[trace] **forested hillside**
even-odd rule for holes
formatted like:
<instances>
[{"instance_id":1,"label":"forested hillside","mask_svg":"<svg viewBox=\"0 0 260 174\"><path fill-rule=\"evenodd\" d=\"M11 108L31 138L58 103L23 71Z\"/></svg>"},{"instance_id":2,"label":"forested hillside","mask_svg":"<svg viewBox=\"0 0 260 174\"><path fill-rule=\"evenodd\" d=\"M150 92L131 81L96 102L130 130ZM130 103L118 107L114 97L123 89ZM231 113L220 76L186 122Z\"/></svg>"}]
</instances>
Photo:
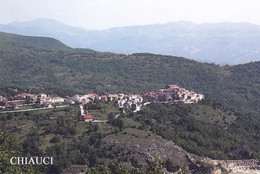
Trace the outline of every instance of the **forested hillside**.
<instances>
[{"instance_id":1,"label":"forested hillside","mask_svg":"<svg viewBox=\"0 0 260 174\"><path fill-rule=\"evenodd\" d=\"M260 110L260 104L259 100L260 94L260 77L259 79L260 62L254 62L242 65L232 66L220 66L213 64L201 63L191 60L179 57L142 53L127 55L101 52L85 49L74 49L70 48L58 41L50 38L44 38L26 37L4 33L0 33L0 87L16 86L26 88L40 88L44 89L51 88L57 92L60 88L66 96L66 90L84 93L89 92L107 93L105 92L116 93L120 92L129 93L141 93L160 89L167 84L177 84L190 90L194 90L204 94L205 96L218 101L236 110L249 116L259 116Z\"/></svg>"},{"instance_id":2,"label":"forested hillside","mask_svg":"<svg viewBox=\"0 0 260 174\"><path fill-rule=\"evenodd\" d=\"M259 158L260 153L259 152L259 128L260 120L246 117L229 109L221 104L209 100L205 100L197 104L188 105L182 104L152 104L142 110L138 115L134 116L134 119L142 123L143 129L148 129L161 136L166 139L171 140L189 152L202 156L206 156L215 159L246 159Z\"/></svg>"},{"instance_id":3,"label":"forested hillside","mask_svg":"<svg viewBox=\"0 0 260 174\"><path fill-rule=\"evenodd\" d=\"M151 173L164 173L162 169L163 168L172 173L180 168L184 171L188 173L203 171L202 173L210 173L204 171L213 170L214 166L208 162L208 157L214 159L258 159L260 154L259 148L259 119L246 117L220 104L210 100L205 100L195 104L173 103L163 104L155 103L144 106L140 112L134 113L128 112L124 113L117 106L115 102L108 102L98 101L94 104L87 104L89 114L93 115L97 120L107 118L108 122L98 122L86 123L81 121L79 105L74 105L63 108L52 108L48 110L42 110L25 112L9 113L1 113L0 117L1 121L0 126L0 150L3 155L0 156L0 171L7 173L12 173L24 171L26 173L37 173L41 172L48 173L76 173L83 172L88 167L89 173L101 173L100 170L113 170L109 173L128 173L119 170L123 169L132 173L144 174ZM9 161L11 156L19 154L25 156L50 156L54 158L54 165L34 165L24 168L18 165L10 165ZM78 172L72 172L74 167ZM116 114L120 115L115 119ZM216 166L221 168L221 165Z\"/></svg>"}]
</instances>

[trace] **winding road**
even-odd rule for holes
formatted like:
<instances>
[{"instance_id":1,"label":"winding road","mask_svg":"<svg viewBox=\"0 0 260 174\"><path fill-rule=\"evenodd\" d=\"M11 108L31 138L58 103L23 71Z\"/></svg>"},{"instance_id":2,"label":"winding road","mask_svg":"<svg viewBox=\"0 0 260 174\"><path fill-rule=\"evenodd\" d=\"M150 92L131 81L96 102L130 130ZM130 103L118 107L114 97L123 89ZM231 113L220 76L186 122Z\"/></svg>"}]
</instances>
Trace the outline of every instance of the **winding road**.
<instances>
[{"instance_id":1,"label":"winding road","mask_svg":"<svg viewBox=\"0 0 260 174\"><path fill-rule=\"evenodd\" d=\"M1 111L0 114L3 113L8 113L21 112L32 111L43 110L56 108L54 107L47 107L45 108L39 108L31 109L21 110L7 111ZM70 105L63 105L61 106L56 106L57 109L58 108L68 107Z\"/></svg>"}]
</instances>

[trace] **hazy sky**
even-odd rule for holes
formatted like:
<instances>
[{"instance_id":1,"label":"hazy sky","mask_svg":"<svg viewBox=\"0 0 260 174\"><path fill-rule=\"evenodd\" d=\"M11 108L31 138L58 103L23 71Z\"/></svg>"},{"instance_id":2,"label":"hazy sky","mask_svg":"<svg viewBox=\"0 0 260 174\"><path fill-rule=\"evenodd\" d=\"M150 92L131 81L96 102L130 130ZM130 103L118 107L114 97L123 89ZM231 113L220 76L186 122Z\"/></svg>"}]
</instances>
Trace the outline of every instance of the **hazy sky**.
<instances>
[{"instance_id":1,"label":"hazy sky","mask_svg":"<svg viewBox=\"0 0 260 174\"><path fill-rule=\"evenodd\" d=\"M249 22L260 25L260 0L0 0L0 24L4 24L16 21L26 21L38 18L48 18L55 19L66 24L82 27L88 29L104 29L113 27L135 25L140 25L181 21L189 21L197 23L214 22Z\"/></svg>"}]
</instances>

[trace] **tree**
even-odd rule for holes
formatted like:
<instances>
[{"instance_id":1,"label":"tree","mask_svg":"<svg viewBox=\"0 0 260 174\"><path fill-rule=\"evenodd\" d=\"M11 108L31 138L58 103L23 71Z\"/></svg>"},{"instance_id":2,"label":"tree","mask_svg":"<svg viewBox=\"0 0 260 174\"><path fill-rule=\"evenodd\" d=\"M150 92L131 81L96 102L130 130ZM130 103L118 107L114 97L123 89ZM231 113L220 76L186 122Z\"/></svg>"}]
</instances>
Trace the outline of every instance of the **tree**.
<instances>
[{"instance_id":1,"label":"tree","mask_svg":"<svg viewBox=\"0 0 260 174\"><path fill-rule=\"evenodd\" d=\"M60 142L60 137L57 135L55 135L51 140L50 138L50 143L55 143Z\"/></svg>"},{"instance_id":2,"label":"tree","mask_svg":"<svg viewBox=\"0 0 260 174\"><path fill-rule=\"evenodd\" d=\"M33 173L38 174L42 173L36 168L38 167L31 165L13 165L10 163L10 159L13 157L21 156L21 153L15 149L15 142L14 140L6 131L0 130L0 173L12 174L15 173Z\"/></svg>"},{"instance_id":3,"label":"tree","mask_svg":"<svg viewBox=\"0 0 260 174\"><path fill-rule=\"evenodd\" d=\"M167 159L164 164L165 168L166 166L167 171L172 172L176 172L180 167L175 165L168 159Z\"/></svg>"},{"instance_id":4,"label":"tree","mask_svg":"<svg viewBox=\"0 0 260 174\"><path fill-rule=\"evenodd\" d=\"M25 139L22 144L23 149L23 153L25 154L29 154L33 156L38 156L42 153L39 147L40 145L41 144L39 135L37 129L35 127L31 127L28 134L27 134Z\"/></svg>"}]
</instances>

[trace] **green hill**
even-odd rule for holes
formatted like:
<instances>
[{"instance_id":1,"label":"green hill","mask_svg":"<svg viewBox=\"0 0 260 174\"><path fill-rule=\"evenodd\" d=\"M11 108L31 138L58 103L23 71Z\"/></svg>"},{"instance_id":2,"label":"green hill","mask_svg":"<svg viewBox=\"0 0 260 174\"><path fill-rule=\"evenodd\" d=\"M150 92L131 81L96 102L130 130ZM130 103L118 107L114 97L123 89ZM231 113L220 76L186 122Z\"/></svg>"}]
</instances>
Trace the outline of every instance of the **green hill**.
<instances>
[{"instance_id":1,"label":"green hill","mask_svg":"<svg viewBox=\"0 0 260 174\"><path fill-rule=\"evenodd\" d=\"M142 129L146 130L150 130L166 139L171 140L189 152L193 153L200 156L209 157L215 159L244 159L259 158L260 154L259 147L260 144L259 139L259 119L249 118L237 113L218 103L209 100L205 100L197 104L184 104L180 103L174 104L151 104L146 107L137 115L133 116L134 119L142 124Z\"/></svg>"},{"instance_id":2,"label":"green hill","mask_svg":"<svg viewBox=\"0 0 260 174\"><path fill-rule=\"evenodd\" d=\"M59 41L55 39L43 37L33 37L23 36L19 35L0 32L0 36L1 44L0 42L1 49L5 48L13 47L17 47L17 48L21 47L30 48L35 48L35 47L43 49L48 49L63 50L70 49L69 47Z\"/></svg>"},{"instance_id":3,"label":"green hill","mask_svg":"<svg viewBox=\"0 0 260 174\"><path fill-rule=\"evenodd\" d=\"M134 113L127 112L116 118L114 116L121 112L114 102L97 102L96 107L88 110L90 115L97 119L108 119L108 123L85 123L80 120L80 109L78 105L74 105L63 108L57 108L28 112L6 113L0 115L1 122L0 128L8 131L11 137L15 138L17 141L10 141L14 145L9 148L3 147L4 156L0 156L0 171L8 171L13 170L15 166L5 165L9 163L9 159L13 154L13 150L17 150L24 156L40 156L42 155L54 157L54 165L39 166L35 169L45 173L62 173L63 169L79 168L81 172L84 168L99 167L99 164L106 165L111 170L115 169L112 164L115 162L130 169L134 173L156 173L154 172L146 172L147 167L166 167L168 171L176 171L179 167L187 173L191 173L195 171L200 171L209 168L213 168L212 164L207 164L207 157L215 159L246 159L259 158L260 154L259 147L259 128L260 123L258 119L252 117L248 118L233 111L220 104L210 100L206 100L196 104L173 103L165 104L152 104L144 106L140 112ZM2 146L10 139L1 136ZM153 163L152 159L157 157L160 161L158 166ZM145 169L143 172L136 172L138 168ZM171 166L165 165L166 161L170 162Z\"/></svg>"},{"instance_id":4,"label":"green hill","mask_svg":"<svg viewBox=\"0 0 260 174\"><path fill-rule=\"evenodd\" d=\"M56 91L66 91L66 89L84 93L86 92L111 93L121 92L128 93L139 93L157 90L163 87L167 84L177 84L190 90L194 90L204 94L208 97L224 104L232 108L249 116L259 116L260 110L259 95L260 97L259 76L260 62L254 62L242 65L232 66L220 66L213 64L201 63L191 60L179 57L141 53L129 55L117 54L101 52L85 49L74 49L70 48L58 41L50 38L28 37L4 33L0 33L0 87L16 86L26 88L50 88Z\"/></svg>"}]
</instances>

